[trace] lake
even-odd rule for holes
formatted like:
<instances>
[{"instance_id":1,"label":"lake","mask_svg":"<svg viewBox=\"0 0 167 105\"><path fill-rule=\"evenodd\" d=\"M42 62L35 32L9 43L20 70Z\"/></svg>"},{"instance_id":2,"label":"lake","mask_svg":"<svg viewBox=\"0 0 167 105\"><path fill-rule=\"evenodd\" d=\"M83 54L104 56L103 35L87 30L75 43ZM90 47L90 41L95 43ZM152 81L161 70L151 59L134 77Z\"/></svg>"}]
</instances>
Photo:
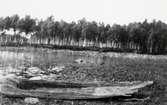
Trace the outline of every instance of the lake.
<instances>
[{"instance_id":1,"label":"lake","mask_svg":"<svg viewBox=\"0 0 167 105\"><path fill-rule=\"evenodd\" d=\"M3 71L4 74L8 74L10 72L18 72L16 71L26 67L39 67L40 69L47 70L50 66L59 65L66 65L73 64L77 65L78 63L75 61L81 59L87 61L87 65L92 64L97 64L101 62L103 57L93 56L93 53L94 53L95 56L97 53L98 52L94 52L90 55L90 53L88 52L77 52L66 50L54 50L38 48L12 48L8 47L10 48L0 48L0 70Z\"/></svg>"},{"instance_id":2,"label":"lake","mask_svg":"<svg viewBox=\"0 0 167 105\"><path fill-rule=\"evenodd\" d=\"M62 80L73 81L105 81L109 82L126 81L145 81L150 80L156 83L152 86L147 88L143 93L149 94L149 99L145 101L133 102L126 103L122 102L114 102L110 101L106 102L92 101L76 101L75 104L82 104L86 103L86 105L90 105L94 104L99 105L111 105L112 102L114 105L147 105L166 105L167 101L167 69L166 71L167 65L167 56L163 55L163 56L139 55L135 54L113 53L104 53L102 54L98 52L82 51L58 50L47 49L26 47L21 48L9 47L0 47L0 72L4 75L11 73L15 73L20 72L26 68L37 67L46 72L48 69L56 67L58 65L66 67L60 73L56 73L54 78ZM16 101L10 100L9 102L12 103ZM66 104L66 101L63 101L63 104ZM21 101L22 103L17 104L25 104Z\"/></svg>"}]
</instances>

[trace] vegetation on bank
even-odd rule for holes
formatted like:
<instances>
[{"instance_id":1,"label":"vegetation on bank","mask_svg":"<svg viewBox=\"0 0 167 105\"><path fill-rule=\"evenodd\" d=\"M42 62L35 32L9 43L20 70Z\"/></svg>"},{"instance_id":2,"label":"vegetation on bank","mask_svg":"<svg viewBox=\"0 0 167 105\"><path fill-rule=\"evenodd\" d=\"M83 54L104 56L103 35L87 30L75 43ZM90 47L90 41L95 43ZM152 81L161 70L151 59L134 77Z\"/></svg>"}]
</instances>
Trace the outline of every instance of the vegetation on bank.
<instances>
[{"instance_id":1,"label":"vegetation on bank","mask_svg":"<svg viewBox=\"0 0 167 105\"><path fill-rule=\"evenodd\" d=\"M4 17L0 17L0 31L1 29L0 44L3 45L20 46L29 45L38 47L43 46L47 46L47 47L51 46L53 48L66 48L74 50L78 49L82 50L86 49L87 50L110 51L134 51L142 53L158 54L162 54L166 53L167 43L167 24L160 21L155 21L149 22L146 20L143 22L137 22L131 23L127 25L120 25L116 24L112 25L102 23L98 23L94 21L90 22L89 23L86 19L82 19L77 22L68 23L64 21L55 21L52 15L45 20L34 19L29 16L25 16L24 18L20 18L16 13L16 15ZM12 30L14 33L7 33Z\"/></svg>"}]
</instances>

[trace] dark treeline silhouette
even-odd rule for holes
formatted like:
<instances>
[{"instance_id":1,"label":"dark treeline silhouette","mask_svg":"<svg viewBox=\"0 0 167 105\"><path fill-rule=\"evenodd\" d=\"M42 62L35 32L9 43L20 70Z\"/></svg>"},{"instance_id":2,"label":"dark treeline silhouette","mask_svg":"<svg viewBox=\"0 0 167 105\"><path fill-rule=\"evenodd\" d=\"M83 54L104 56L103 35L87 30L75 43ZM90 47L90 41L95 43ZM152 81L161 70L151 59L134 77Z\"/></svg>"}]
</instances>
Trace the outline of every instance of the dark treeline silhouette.
<instances>
[{"instance_id":1,"label":"dark treeline silhouette","mask_svg":"<svg viewBox=\"0 0 167 105\"><path fill-rule=\"evenodd\" d=\"M121 25L115 24L111 26L109 24L105 25L104 23L98 23L94 21L90 22L83 18L77 22L68 23L64 21L55 21L52 15L46 19L42 20L34 19L27 15L23 18L20 18L16 13L16 15L4 17L0 17L0 26L1 34L0 41L1 45L7 45L16 43L19 45L27 44L32 45L40 45L57 46L61 47L62 46L69 46L70 48L75 47L79 48L83 48L89 47L103 49L119 49L119 51L135 51L140 53L161 54L166 52L167 46L167 24L160 21L153 21L148 23L146 19L144 22L137 22L131 23L127 25ZM6 32L12 29L14 34L11 35ZM26 39L27 36L31 37Z\"/></svg>"}]
</instances>

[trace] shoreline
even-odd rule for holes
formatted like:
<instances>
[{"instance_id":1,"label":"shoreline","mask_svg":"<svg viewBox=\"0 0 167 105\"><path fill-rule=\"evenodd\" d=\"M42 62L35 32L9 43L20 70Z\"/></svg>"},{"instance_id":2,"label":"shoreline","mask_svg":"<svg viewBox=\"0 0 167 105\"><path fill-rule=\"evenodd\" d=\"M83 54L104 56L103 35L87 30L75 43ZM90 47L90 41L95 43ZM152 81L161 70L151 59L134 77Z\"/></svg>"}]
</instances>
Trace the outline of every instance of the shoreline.
<instances>
[{"instance_id":1,"label":"shoreline","mask_svg":"<svg viewBox=\"0 0 167 105\"><path fill-rule=\"evenodd\" d=\"M166 55L167 53L167 52L160 54L148 53L144 53L138 52L134 49L126 49L116 48L104 47L102 48L94 46L89 46L85 47L81 46L74 46L60 45L62 46L58 45L54 45L40 44L20 44L11 43L7 44L0 44L0 47L25 47L40 48L44 48L56 50L64 50L79 51L95 51L101 53L111 53L109 52L116 53L131 53L135 54L148 55Z\"/></svg>"},{"instance_id":2,"label":"shoreline","mask_svg":"<svg viewBox=\"0 0 167 105\"><path fill-rule=\"evenodd\" d=\"M158 60L163 59L167 59L167 56L166 55L158 54L160 55L147 54L143 54L131 52L116 52L112 51L114 52L110 51L102 52L95 50L85 50L87 49L81 50L76 50L75 48L75 50L67 48L66 49L64 48L53 48L46 46L42 47L44 46L34 46L36 47L32 46L2 46L1 45L0 50L5 51L9 51L20 50L20 51L24 50L28 50L28 51L32 49L37 50L53 51L54 53L54 51L59 52L70 52L72 54L80 53L88 56L97 56L102 57L106 58L104 57L116 58L120 58L135 59L148 59L152 60L151 59L153 60L160 59Z\"/></svg>"}]
</instances>

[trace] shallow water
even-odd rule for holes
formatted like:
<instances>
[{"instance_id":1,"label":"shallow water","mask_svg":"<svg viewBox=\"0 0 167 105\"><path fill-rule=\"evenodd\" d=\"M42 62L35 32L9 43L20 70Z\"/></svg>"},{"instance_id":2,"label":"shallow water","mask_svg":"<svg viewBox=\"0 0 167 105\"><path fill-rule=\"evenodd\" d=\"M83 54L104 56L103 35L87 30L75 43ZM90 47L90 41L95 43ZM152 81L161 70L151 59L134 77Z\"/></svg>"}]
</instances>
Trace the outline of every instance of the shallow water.
<instances>
[{"instance_id":1,"label":"shallow water","mask_svg":"<svg viewBox=\"0 0 167 105\"><path fill-rule=\"evenodd\" d=\"M8 74L10 72L18 72L16 71L26 67L39 67L39 68L44 70L49 68L51 66L55 65L59 65L74 64L74 63L76 64L75 60L80 59L84 59L82 60L88 61L88 64L97 64L101 62L103 58L95 56L90 56L86 54L76 52L65 50L54 50L35 48L1 48L0 51L0 71L4 73L4 74Z\"/></svg>"}]
</instances>

